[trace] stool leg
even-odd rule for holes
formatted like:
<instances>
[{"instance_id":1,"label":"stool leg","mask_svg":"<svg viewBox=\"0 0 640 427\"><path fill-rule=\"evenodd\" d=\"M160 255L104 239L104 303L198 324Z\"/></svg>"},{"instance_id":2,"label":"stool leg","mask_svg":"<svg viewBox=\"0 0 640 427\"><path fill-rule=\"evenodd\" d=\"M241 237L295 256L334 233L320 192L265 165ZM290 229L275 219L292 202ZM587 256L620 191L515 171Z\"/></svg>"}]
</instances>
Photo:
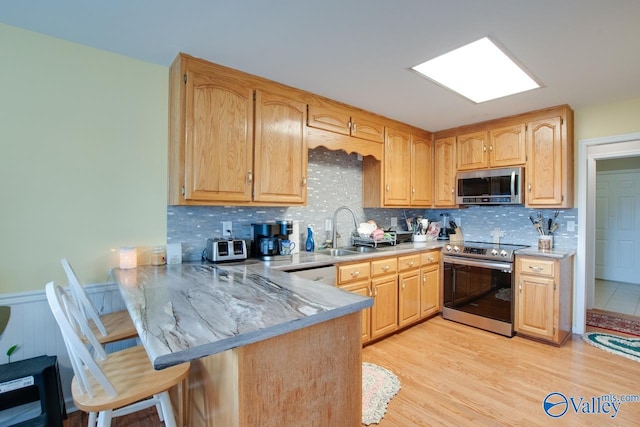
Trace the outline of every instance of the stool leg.
<instances>
[{"instance_id":1,"label":"stool leg","mask_svg":"<svg viewBox=\"0 0 640 427\"><path fill-rule=\"evenodd\" d=\"M162 410L164 417L165 427L177 427L174 415L170 398L168 391L164 391L159 396L161 402Z\"/></svg>"},{"instance_id":2,"label":"stool leg","mask_svg":"<svg viewBox=\"0 0 640 427\"><path fill-rule=\"evenodd\" d=\"M106 411L101 411L98 416L98 427L109 427L111 426L112 414L112 410L104 410Z\"/></svg>"},{"instance_id":3,"label":"stool leg","mask_svg":"<svg viewBox=\"0 0 640 427\"><path fill-rule=\"evenodd\" d=\"M95 412L90 412L89 415L88 423L88 427L96 427L97 419L97 413Z\"/></svg>"}]
</instances>

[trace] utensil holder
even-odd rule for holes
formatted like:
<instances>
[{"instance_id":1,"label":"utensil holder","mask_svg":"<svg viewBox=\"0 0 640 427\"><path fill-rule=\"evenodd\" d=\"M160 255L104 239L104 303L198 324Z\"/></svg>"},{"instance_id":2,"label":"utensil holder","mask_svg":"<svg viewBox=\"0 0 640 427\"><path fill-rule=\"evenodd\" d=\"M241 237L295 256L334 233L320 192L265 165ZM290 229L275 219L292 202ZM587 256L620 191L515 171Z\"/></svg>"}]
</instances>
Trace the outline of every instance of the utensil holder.
<instances>
[{"instance_id":1,"label":"utensil holder","mask_svg":"<svg viewBox=\"0 0 640 427\"><path fill-rule=\"evenodd\" d=\"M553 236L547 235L540 235L538 241L538 249L541 250L549 250L553 248Z\"/></svg>"}]
</instances>

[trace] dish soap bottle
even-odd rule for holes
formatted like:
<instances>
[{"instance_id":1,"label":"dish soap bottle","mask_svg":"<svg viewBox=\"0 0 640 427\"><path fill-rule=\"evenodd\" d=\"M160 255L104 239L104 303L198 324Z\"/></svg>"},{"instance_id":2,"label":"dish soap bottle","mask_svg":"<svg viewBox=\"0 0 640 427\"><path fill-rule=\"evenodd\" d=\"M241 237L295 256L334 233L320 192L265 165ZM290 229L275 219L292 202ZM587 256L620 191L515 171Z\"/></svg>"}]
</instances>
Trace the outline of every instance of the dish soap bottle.
<instances>
[{"instance_id":1,"label":"dish soap bottle","mask_svg":"<svg viewBox=\"0 0 640 427\"><path fill-rule=\"evenodd\" d=\"M314 246L315 246L313 238L313 232L311 227L310 224L307 228L307 237L305 247L306 251L311 252L315 251L314 250Z\"/></svg>"}]
</instances>

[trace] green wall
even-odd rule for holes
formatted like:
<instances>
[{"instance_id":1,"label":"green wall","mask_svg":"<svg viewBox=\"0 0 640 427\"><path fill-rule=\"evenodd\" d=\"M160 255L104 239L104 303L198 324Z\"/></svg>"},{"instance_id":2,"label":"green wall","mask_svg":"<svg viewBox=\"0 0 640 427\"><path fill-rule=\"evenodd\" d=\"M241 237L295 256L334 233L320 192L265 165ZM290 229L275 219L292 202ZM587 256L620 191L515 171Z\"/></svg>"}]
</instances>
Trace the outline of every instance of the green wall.
<instances>
[{"instance_id":1,"label":"green wall","mask_svg":"<svg viewBox=\"0 0 640 427\"><path fill-rule=\"evenodd\" d=\"M53 280L66 284L60 263L62 257L68 258L83 282L90 283L106 282L109 270L118 264L117 249L121 246L135 246L144 249L166 242L167 106L168 68L156 65L0 24L0 54L4 58L0 70L0 294L42 289L46 281ZM575 140L636 132L640 132L640 98L575 110Z\"/></svg>"},{"instance_id":2,"label":"green wall","mask_svg":"<svg viewBox=\"0 0 640 427\"><path fill-rule=\"evenodd\" d=\"M168 68L0 24L0 128L0 294L42 289L47 281L52 280L67 285L59 260L66 256L83 282L98 283L106 281L110 268L118 264L117 248L126 245L148 247L166 242L167 106Z\"/></svg>"}]
</instances>

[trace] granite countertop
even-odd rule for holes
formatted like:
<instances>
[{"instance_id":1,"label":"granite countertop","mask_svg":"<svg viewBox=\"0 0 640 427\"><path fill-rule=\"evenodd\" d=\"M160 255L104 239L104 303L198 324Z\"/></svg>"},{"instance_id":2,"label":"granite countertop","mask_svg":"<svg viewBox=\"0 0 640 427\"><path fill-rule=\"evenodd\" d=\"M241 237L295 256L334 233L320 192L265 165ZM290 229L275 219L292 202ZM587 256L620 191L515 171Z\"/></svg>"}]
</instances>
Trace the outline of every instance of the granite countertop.
<instances>
[{"instance_id":1,"label":"granite countertop","mask_svg":"<svg viewBox=\"0 0 640 427\"><path fill-rule=\"evenodd\" d=\"M531 246L527 248L520 249L515 252L516 256L532 256L545 257L559 259L563 259L576 254L576 250L574 249L553 248L548 250L541 250L536 246Z\"/></svg>"},{"instance_id":2,"label":"granite countertop","mask_svg":"<svg viewBox=\"0 0 640 427\"><path fill-rule=\"evenodd\" d=\"M291 257L285 257L272 261L264 261L264 264L270 268L285 271L289 271L299 269L319 267L338 264L344 262L348 262L407 254L419 251L442 248L449 241L428 241L417 243L400 243L396 245L388 246L380 246L373 251L347 255L343 256L333 256L317 252L301 252L293 254Z\"/></svg>"},{"instance_id":3,"label":"granite countertop","mask_svg":"<svg viewBox=\"0 0 640 427\"><path fill-rule=\"evenodd\" d=\"M114 275L126 305L154 367L160 369L266 339L346 315L372 306L374 300L333 287L306 280L272 268L266 262L246 265L215 265L203 263L184 263L173 265L154 266L148 265L128 270L114 269Z\"/></svg>"}]
</instances>

